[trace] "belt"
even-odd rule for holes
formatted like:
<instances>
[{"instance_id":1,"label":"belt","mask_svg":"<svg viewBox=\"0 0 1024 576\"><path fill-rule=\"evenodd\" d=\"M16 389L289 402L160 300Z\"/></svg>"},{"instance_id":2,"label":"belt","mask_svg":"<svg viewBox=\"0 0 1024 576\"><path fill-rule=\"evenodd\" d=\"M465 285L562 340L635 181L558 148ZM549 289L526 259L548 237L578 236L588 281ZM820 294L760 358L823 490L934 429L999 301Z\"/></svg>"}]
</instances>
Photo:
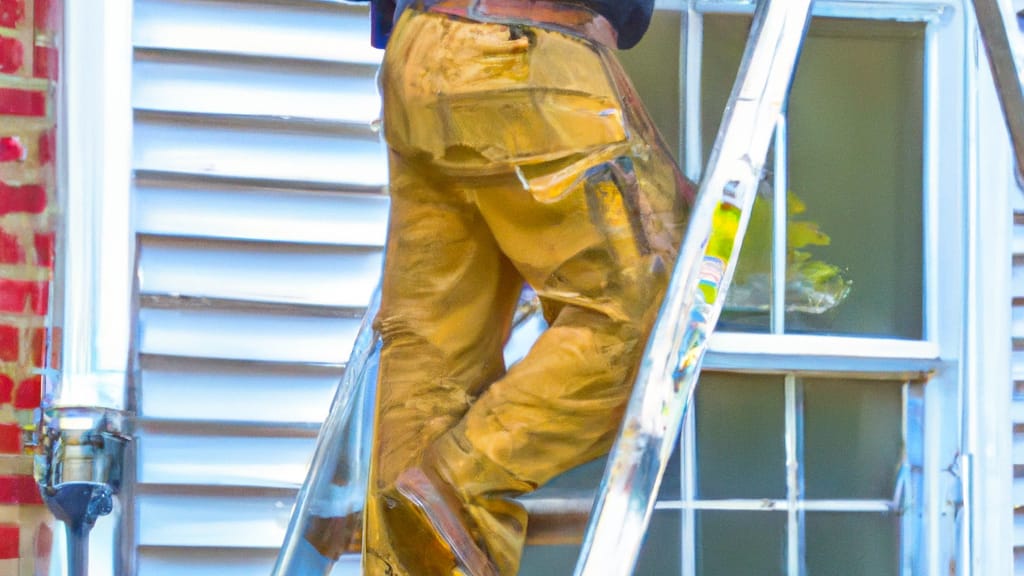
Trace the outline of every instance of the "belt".
<instances>
[{"instance_id":1,"label":"belt","mask_svg":"<svg viewBox=\"0 0 1024 576\"><path fill-rule=\"evenodd\" d=\"M585 38L612 48L617 46L617 33L609 21L602 15L582 5L571 2L555 0L420 0L412 3L414 7L419 7L426 11L442 13L477 21L529 25L557 30Z\"/></svg>"}]
</instances>

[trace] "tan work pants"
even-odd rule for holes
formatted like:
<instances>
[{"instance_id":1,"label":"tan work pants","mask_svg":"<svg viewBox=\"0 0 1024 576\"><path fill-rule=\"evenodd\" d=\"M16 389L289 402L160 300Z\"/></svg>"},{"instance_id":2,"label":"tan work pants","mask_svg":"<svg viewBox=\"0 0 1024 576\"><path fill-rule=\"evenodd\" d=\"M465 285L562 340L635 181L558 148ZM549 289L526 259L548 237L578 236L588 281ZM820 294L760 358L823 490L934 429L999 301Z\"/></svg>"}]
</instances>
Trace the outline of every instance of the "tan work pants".
<instances>
[{"instance_id":1,"label":"tan work pants","mask_svg":"<svg viewBox=\"0 0 1024 576\"><path fill-rule=\"evenodd\" d=\"M657 311L683 230L692 189L680 176L611 52L586 40L543 28L475 22L407 9L389 42L382 71L385 132L390 151L392 205L381 308L375 324L383 336L374 445L364 538L364 573L371 576L451 574L455 565L430 531L409 529L389 513L386 492L398 474L409 466L433 466L455 488L479 540L503 576L516 574L527 522L525 510L510 498L531 490L566 470L606 453L611 445L627 401L636 364ZM507 370L501 354L524 280L539 293L550 326L522 361Z\"/></svg>"}]
</instances>

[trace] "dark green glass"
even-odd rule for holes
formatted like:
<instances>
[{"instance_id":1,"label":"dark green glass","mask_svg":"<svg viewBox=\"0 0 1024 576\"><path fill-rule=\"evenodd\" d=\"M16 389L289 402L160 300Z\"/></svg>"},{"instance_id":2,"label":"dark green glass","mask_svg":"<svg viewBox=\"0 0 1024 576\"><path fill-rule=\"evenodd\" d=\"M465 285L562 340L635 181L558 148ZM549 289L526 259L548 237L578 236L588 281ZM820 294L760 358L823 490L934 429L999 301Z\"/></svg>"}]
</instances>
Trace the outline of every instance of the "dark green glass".
<instances>
[{"instance_id":1,"label":"dark green glass","mask_svg":"<svg viewBox=\"0 0 1024 576\"><path fill-rule=\"evenodd\" d=\"M852 285L846 301L824 316L796 313L786 314L787 331L823 332L919 339L923 333L923 180L924 24L860 20L814 19L794 82L789 107L790 189L806 203L806 219L817 222L831 240L831 244L807 249L814 257L843 268Z\"/></svg>"},{"instance_id":2,"label":"dark green glass","mask_svg":"<svg viewBox=\"0 0 1024 576\"><path fill-rule=\"evenodd\" d=\"M648 112L672 153L678 161L680 134L680 84L677 80L680 68L680 58L683 53L680 43L681 14L674 10L659 10L652 20L648 30L639 44L632 49L617 53L621 63L628 73Z\"/></svg>"},{"instance_id":3,"label":"dark green glass","mask_svg":"<svg viewBox=\"0 0 1024 576\"><path fill-rule=\"evenodd\" d=\"M816 18L812 21L794 80L788 111L788 194L796 195L805 211L799 215L791 211L788 217L816 224L829 239L827 245L792 246L798 234L790 229L791 251L788 256L786 331L921 339L923 332L923 176L924 24L868 20ZM704 162L710 152L742 55L750 23L748 15L704 15L701 88L701 115ZM760 333L769 330L769 312L736 311L727 300L720 329ZM821 280L826 266L834 266L851 286L842 303L824 311L810 304L822 299L793 297L805 291L814 294L833 294L834 286ZM753 266L764 269L771 239L764 235L746 239L736 272L738 279ZM746 298L748 302L767 304L768 293L759 298ZM818 264L799 266L792 262L804 258ZM764 282L753 286L768 292L771 283Z\"/></svg>"},{"instance_id":4,"label":"dark green glass","mask_svg":"<svg viewBox=\"0 0 1024 576\"><path fill-rule=\"evenodd\" d=\"M896 478L903 448L902 433L902 388L899 382L885 382L827 379L809 379L804 381L804 475L805 495L806 499L874 499L889 500L893 498Z\"/></svg>"},{"instance_id":5,"label":"dark green glass","mask_svg":"<svg viewBox=\"0 0 1024 576\"><path fill-rule=\"evenodd\" d=\"M785 410L784 379L780 376L760 376L712 373L703 375L696 393L696 418L698 499L730 499L741 498L764 499L784 499L786 495L784 428Z\"/></svg>"},{"instance_id":6,"label":"dark green glass","mask_svg":"<svg viewBox=\"0 0 1024 576\"><path fill-rule=\"evenodd\" d=\"M721 122L725 105L731 92L742 57L751 19L747 16L735 15L708 15L704 16L704 47L702 57L701 98L701 118L703 163L706 164ZM727 299L716 329L720 331L763 333L770 330L770 314L767 308L771 300L770 283L764 282L760 291L744 299L744 306L736 307L734 293ZM770 274L771 229L762 234L754 233L746 237L737 264L736 278L741 278L754 268L765 275ZM760 203L754 209L760 212L771 206ZM772 166L771 152L765 164L766 170Z\"/></svg>"},{"instance_id":7,"label":"dark green glass","mask_svg":"<svg viewBox=\"0 0 1024 576\"><path fill-rule=\"evenodd\" d=\"M898 515L867 513L806 513L805 541L807 574L811 576L898 576L900 563L899 520Z\"/></svg>"},{"instance_id":8,"label":"dark green glass","mask_svg":"<svg viewBox=\"0 0 1024 576\"><path fill-rule=\"evenodd\" d=\"M697 511L697 534L696 555L698 576L782 576L786 571L787 515L783 512ZM823 574L846 574L841 571Z\"/></svg>"}]
</instances>

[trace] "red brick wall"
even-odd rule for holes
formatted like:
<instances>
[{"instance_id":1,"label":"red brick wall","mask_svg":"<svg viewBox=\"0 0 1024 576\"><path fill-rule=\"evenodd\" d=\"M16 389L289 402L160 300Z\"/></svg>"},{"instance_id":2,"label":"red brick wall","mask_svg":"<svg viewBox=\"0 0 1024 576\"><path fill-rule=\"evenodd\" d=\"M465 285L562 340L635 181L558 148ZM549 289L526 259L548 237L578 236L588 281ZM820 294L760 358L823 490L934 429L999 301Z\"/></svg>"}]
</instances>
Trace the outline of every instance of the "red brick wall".
<instances>
[{"instance_id":1,"label":"red brick wall","mask_svg":"<svg viewBox=\"0 0 1024 576\"><path fill-rule=\"evenodd\" d=\"M33 410L41 404L41 368L56 367L49 351L56 348L49 313L57 211L55 152L56 83L59 73L57 44L62 14L62 0L0 0L0 576L30 576L46 573L52 524L31 476L32 464L24 449L24 436L33 426Z\"/></svg>"}]
</instances>

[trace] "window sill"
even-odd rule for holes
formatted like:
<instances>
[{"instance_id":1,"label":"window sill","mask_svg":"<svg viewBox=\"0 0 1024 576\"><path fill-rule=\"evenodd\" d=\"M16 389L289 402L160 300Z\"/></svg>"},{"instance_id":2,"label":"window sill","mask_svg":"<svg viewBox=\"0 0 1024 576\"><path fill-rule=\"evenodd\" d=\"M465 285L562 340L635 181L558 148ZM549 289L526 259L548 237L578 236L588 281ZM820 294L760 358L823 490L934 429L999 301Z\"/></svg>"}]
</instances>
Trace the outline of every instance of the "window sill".
<instances>
[{"instance_id":1,"label":"window sill","mask_svg":"<svg viewBox=\"0 0 1024 576\"><path fill-rule=\"evenodd\" d=\"M924 379L942 367L937 344L931 342L891 339L820 335L784 335L725 333L715 333L711 338L703 366L708 371L786 372L857 373L888 379Z\"/></svg>"}]
</instances>

